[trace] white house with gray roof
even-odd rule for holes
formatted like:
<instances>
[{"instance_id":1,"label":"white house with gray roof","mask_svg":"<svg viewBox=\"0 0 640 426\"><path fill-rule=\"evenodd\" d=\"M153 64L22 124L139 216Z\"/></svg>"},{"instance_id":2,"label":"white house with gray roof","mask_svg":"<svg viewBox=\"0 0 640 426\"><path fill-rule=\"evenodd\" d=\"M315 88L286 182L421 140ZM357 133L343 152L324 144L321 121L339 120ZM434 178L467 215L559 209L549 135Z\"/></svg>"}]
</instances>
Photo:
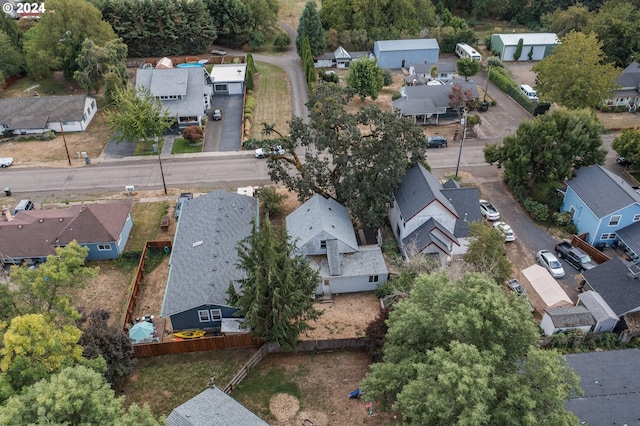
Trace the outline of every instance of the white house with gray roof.
<instances>
[{"instance_id":1,"label":"white house with gray roof","mask_svg":"<svg viewBox=\"0 0 640 426\"><path fill-rule=\"evenodd\" d=\"M425 63L411 64L409 67L409 75L405 77L405 83L408 85L412 85L415 79L417 84L424 84L432 80L437 80L445 82L449 81L455 78L457 72L455 63L445 62L439 63ZM436 76L432 77L431 72L435 67Z\"/></svg>"},{"instance_id":2,"label":"white house with gray roof","mask_svg":"<svg viewBox=\"0 0 640 426\"><path fill-rule=\"evenodd\" d=\"M640 108L640 63L634 61L626 67L616 80L616 82L619 87L612 98L604 101L605 105L610 107L623 106L628 107L630 111L634 111Z\"/></svg>"},{"instance_id":3,"label":"white house with gray roof","mask_svg":"<svg viewBox=\"0 0 640 426\"><path fill-rule=\"evenodd\" d=\"M163 107L168 110L170 116L176 119L179 128L190 126L199 126L210 105L212 90L211 81L205 67L189 67L187 68L150 68L138 69L136 75L136 86L148 88L153 96L161 102Z\"/></svg>"},{"instance_id":4,"label":"white house with gray roof","mask_svg":"<svg viewBox=\"0 0 640 426\"><path fill-rule=\"evenodd\" d=\"M580 330L584 333L589 332L595 323L593 316L585 306L576 306L571 305L567 306L545 308L543 316L540 325L541 329L544 331L545 335L550 336L561 331L576 330Z\"/></svg>"},{"instance_id":5,"label":"white house with gray roof","mask_svg":"<svg viewBox=\"0 0 640 426\"><path fill-rule=\"evenodd\" d=\"M394 193L393 204L389 212L389 220L402 255L407 259L419 253L433 255L441 265L453 256L464 253L469 243L469 222L482 221L479 205L479 189L471 187L466 188L460 187L455 181L450 180L443 184L420 164L416 163L408 169L399 187Z\"/></svg>"},{"instance_id":6,"label":"white house with gray roof","mask_svg":"<svg viewBox=\"0 0 640 426\"><path fill-rule=\"evenodd\" d=\"M170 318L173 330L201 329L225 332L225 323L229 323L231 331L237 331L236 320L232 315L238 310L227 302L227 290L231 284L239 294L241 289L237 281L245 276L244 271L236 266L238 258L236 247L238 242L249 236L252 230L252 220L257 217L257 202L255 198L221 190L217 190L208 194L197 197L187 201L183 204L174 240L169 266L169 273L161 312L161 316Z\"/></svg>"},{"instance_id":7,"label":"white house with gray roof","mask_svg":"<svg viewBox=\"0 0 640 426\"><path fill-rule=\"evenodd\" d=\"M213 84L213 94L238 95L243 95L246 76L246 64L235 64L218 64L213 67L211 71L211 80Z\"/></svg>"},{"instance_id":8,"label":"white house with gray roof","mask_svg":"<svg viewBox=\"0 0 640 426\"><path fill-rule=\"evenodd\" d=\"M166 426L228 426L232 425L243 426L269 426L269 424L238 402L232 397L213 385L213 387L207 389L174 409L169 415L166 420Z\"/></svg>"},{"instance_id":9,"label":"white house with gray roof","mask_svg":"<svg viewBox=\"0 0 640 426\"><path fill-rule=\"evenodd\" d=\"M364 240L364 231L359 242L347 209L335 200L316 194L285 218L287 231L296 245L298 253L305 255L312 267L317 270L321 278L315 294L333 294L376 290L376 286L387 281L387 269L378 243L371 244Z\"/></svg>"}]
</instances>

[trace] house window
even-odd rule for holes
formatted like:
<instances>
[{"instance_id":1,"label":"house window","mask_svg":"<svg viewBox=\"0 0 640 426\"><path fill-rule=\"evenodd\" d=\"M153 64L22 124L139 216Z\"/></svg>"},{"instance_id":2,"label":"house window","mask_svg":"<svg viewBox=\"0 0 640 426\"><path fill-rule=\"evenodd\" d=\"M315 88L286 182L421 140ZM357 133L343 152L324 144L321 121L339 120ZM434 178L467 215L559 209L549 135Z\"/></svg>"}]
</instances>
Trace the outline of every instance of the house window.
<instances>
[{"instance_id":1,"label":"house window","mask_svg":"<svg viewBox=\"0 0 640 426\"><path fill-rule=\"evenodd\" d=\"M639 221L640 219L640 214L637 214L633 216L633 222Z\"/></svg>"},{"instance_id":2,"label":"house window","mask_svg":"<svg viewBox=\"0 0 640 426\"><path fill-rule=\"evenodd\" d=\"M603 233L600 239L602 240L606 240L608 239L613 240L617 238L617 234L615 233Z\"/></svg>"},{"instance_id":3,"label":"house window","mask_svg":"<svg viewBox=\"0 0 640 426\"><path fill-rule=\"evenodd\" d=\"M621 216L619 215L614 215L613 217L612 215L609 221L608 226L618 226Z\"/></svg>"},{"instance_id":4,"label":"house window","mask_svg":"<svg viewBox=\"0 0 640 426\"><path fill-rule=\"evenodd\" d=\"M326 240L322 240L321 242L320 240L320 248L322 249L326 249Z\"/></svg>"},{"instance_id":5,"label":"house window","mask_svg":"<svg viewBox=\"0 0 640 426\"><path fill-rule=\"evenodd\" d=\"M396 232L399 237L400 235L400 227L398 223L397 226Z\"/></svg>"},{"instance_id":6,"label":"house window","mask_svg":"<svg viewBox=\"0 0 640 426\"><path fill-rule=\"evenodd\" d=\"M214 86L214 90L217 92L224 92L228 91L228 87L227 84L217 84Z\"/></svg>"},{"instance_id":7,"label":"house window","mask_svg":"<svg viewBox=\"0 0 640 426\"><path fill-rule=\"evenodd\" d=\"M572 218L572 220L575 216L576 210L574 206L571 206L569 211L570 211Z\"/></svg>"},{"instance_id":8,"label":"house window","mask_svg":"<svg viewBox=\"0 0 640 426\"><path fill-rule=\"evenodd\" d=\"M94 99L93 101L92 99L91 106L92 109L96 107L96 103Z\"/></svg>"},{"instance_id":9,"label":"house window","mask_svg":"<svg viewBox=\"0 0 640 426\"><path fill-rule=\"evenodd\" d=\"M208 310L200 310L198 311L199 321L202 322L209 322L211 321L210 314Z\"/></svg>"},{"instance_id":10,"label":"house window","mask_svg":"<svg viewBox=\"0 0 640 426\"><path fill-rule=\"evenodd\" d=\"M212 320L214 321L218 321L222 319L222 313L220 309L211 309L210 311Z\"/></svg>"},{"instance_id":11,"label":"house window","mask_svg":"<svg viewBox=\"0 0 640 426\"><path fill-rule=\"evenodd\" d=\"M379 276L377 275L371 275L373 276L369 276L369 281L370 283L377 282L378 282L379 278Z\"/></svg>"},{"instance_id":12,"label":"house window","mask_svg":"<svg viewBox=\"0 0 640 426\"><path fill-rule=\"evenodd\" d=\"M110 251L112 250L111 245L112 244L100 244L97 246L99 251Z\"/></svg>"}]
</instances>

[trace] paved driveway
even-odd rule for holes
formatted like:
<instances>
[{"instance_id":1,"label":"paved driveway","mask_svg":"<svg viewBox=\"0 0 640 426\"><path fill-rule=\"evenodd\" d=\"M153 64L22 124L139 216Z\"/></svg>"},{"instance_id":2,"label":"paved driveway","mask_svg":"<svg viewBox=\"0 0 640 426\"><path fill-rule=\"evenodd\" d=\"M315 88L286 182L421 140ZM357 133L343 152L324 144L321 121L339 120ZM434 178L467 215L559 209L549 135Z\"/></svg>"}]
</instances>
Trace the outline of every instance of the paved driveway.
<instances>
[{"instance_id":1,"label":"paved driveway","mask_svg":"<svg viewBox=\"0 0 640 426\"><path fill-rule=\"evenodd\" d=\"M212 104L211 109L222 109L222 120L216 121L209 119L206 126L206 131L203 152L230 151L239 151L242 137L242 124L243 96L239 95L214 95L212 99Z\"/></svg>"}]
</instances>

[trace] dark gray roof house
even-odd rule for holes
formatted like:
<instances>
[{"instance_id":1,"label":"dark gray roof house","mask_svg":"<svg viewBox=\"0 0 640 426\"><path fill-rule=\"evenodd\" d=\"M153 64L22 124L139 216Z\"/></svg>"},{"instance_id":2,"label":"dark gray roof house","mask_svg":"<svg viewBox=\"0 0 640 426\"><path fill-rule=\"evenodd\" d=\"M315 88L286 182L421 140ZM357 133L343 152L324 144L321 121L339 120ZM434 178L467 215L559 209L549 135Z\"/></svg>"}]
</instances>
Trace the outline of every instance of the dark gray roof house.
<instances>
[{"instance_id":1,"label":"dark gray roof house","mask_svg":"<svg viewBox=\"0 0 640 426\"><path fill-rule=\"evenodd\" d=\"M207 389L174 409L166 419L166 426L229 426L233 425L242 426L269 426L267 423L223 391L215 386Z\"/></svg>"},{"instance_id":2,"label":"dark gray roof house","mask_svg":"<svg viewBox=\"0 0 640 426\"><path fill-rule=\"evenodd\" d=\"M414 79L416 84L427 84L427 82L433 80L448 81L454 79L456 72L456 67L455 63L447 62L443 62L439 63L425 63L411 64L409 67L409 75L405 77L405 84L410 85L414 84ZM431 71L434 66L437 71L436 77L431 77Z\"/></svg>"},{"instance_id":3,"label":"dark gray roof house","mask_svg":"<svg viewBox=\"0 0 640 426\"><path fill-rule=\"evenodd\" d=\"M626 67L616 80L619 87L612 99L607 99L604 103L608 106L625 106L635 110L640 106L640 64L636 61L634 61Z\"/></svg>"},{"instance_id":4,"label":"dark gray roof house","mask_svg":"<svg viewBox=\"0 0 640 426\"><path fill-rule=\"evenodd\" d=\"M244 271L235 266L238 259L236 245L252 233L252 220L257 216L257 202L254 198L221 190L216 191L188 200L183 204L174 240L169 266L169 272L161 314L164 318L169 316L174 330L197 329L212 329L218 331L222 329L224 319L232 319L236 309L227 302L227 291L231 283L239 293L241 289L236 281L244 277Z\"/></svg>"},{"instance_id":5,"label":"dark gray roof house","mask_svg":"<svg viewBox=\"0 0 640 426\"><path fill-rule=\"evenodd\" d=\"M572 368L580 378L580 386L585 394L581 396L575 395L565 402L565 407L576 415L580 419L580 424L599 425L637 425L640 418L640 349L626 349L622 350L571 354L566 355L568 366Z\"/></svg>"},{"instance_id":6,"label":"dark gray roof house","mask_svg":"<svg viewBox=\"0 0 640 426\"><path fill-rule=\"evenodd\" d=\"M405 257L410 255L409 251L416 251L420 253L433 253L441 257L441 262L446 260L446 257L465 252L468 241L469 222L482 220L479 205L479 188L462 188L455 181L450 180L442 184L420 164L417 163L408 169L399 187L394 193L394 202L389 214L389 219L402 252Z\"/></svg>"},{"instance_id":7,"label":"dark gray roof house","mask_svg":"<svg viewBox=\"0 0 640 426\"><path fill-rule=\"evenodd\" d=\"M632 263L626 261L619 257L614 258L605 262L590 270L583 271L583 277L585 281L584 290L592 290L598 293L611 309L618 317L622 317L624 314L640 310L640 278L638 275L640 268Z\"/></svg>"}]
</instances>

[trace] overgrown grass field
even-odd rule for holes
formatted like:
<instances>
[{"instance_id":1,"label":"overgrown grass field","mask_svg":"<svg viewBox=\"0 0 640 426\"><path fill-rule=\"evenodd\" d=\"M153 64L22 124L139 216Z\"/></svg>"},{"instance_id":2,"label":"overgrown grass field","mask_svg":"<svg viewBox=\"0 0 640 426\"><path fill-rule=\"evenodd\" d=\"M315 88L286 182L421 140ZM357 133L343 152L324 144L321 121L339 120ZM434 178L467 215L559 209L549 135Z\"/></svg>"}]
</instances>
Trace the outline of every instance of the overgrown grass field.
<instances>
[{"instance_id":1,"label":"overgrown grass field","mask_svg":"<svg viewBox=\"0 0 640 426\"><path fill-rule=\"evenodd\" d=\"M261 134L262 128L261 123L276 124L276 129L284 135L288 134L289 130L289 126L288 122L291 117L291 106L288 76L284 70L276 66L261 62L256 62L257 73L255 94L257 102L251 120L251 138L264 138L265 136ZM276 137L272 135L270 138Z\"/></svg>"}]
</instances>

